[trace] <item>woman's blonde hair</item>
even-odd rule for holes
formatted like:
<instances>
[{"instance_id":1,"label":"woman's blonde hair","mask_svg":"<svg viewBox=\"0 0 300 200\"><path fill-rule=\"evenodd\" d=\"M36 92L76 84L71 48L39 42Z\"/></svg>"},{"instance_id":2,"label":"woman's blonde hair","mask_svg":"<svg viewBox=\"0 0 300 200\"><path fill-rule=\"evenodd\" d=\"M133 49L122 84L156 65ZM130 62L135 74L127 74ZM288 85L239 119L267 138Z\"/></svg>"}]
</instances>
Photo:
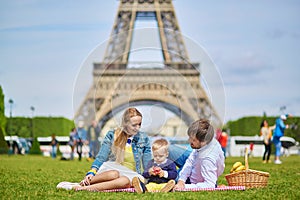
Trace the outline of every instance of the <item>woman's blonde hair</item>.
<instances>
[{"instance_id":1,"label":"woman's blonde hair","mask_svg":"<svg viewBox=\"0 0 300 200\"><path fill-rule=\"evenodd\" d=\"M116 129L115 131L114 142L112 148L112 150L116 157L116 162L118 163L122 163L124 160L124 154L126 143L127 143L128 135L125 130L126 126L128 126L130 122L130 118L137 116L143 117L142 116L142 114L135 108L128 108L124 113L122 118L121 127Z\"/></svg>"}]
</instances>

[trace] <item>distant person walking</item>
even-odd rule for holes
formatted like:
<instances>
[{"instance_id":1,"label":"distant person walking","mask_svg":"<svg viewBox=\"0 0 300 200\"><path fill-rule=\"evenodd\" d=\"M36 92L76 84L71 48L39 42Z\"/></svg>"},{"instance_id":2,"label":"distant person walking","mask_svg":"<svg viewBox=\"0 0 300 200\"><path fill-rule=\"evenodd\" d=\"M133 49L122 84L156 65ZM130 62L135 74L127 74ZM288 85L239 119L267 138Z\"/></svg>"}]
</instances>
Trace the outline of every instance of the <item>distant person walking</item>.
<instances>
[{"instance_id":1,"label":"distant person walking","mask_svg":"<svg viewBox=\"0 0 300 200\"><path fill-rule=\"evenodd\" d=\"M271 148L272 131L275 127L276 126L269 127L267 120L263 120L260 126L260 133L263 138L263 141L265 149L262 159L263 161L263 163L268 163L270 162Z\"/></svg>"},{"instance_id":2,"label":"distant person walking","mask_svg":"<svg viewBox=\"0 0 300 200\"><path fill-rule=\"evenodd\" d=\"M285 125L284 122L286 120L287 120L288 115L281 115L280 117L276 119L276 123L275 128L273 134L273 142L275 146L275 159L274 163L277 164L281 164L282 162L280 160L281 149L282 145L280 139L284 134L284 130L289 127L289 125Z\"/></svg>"},{"instance_id":3,"label":"distant person walking","mask_svg":"<svg viewBox=\"0 0 300 200\"><path fill-rule=\"evenodd\" d=\"M54 160L57 156L57 152L58 142L56 138L56 135L54 134L52 134L51 145L52 150L51 155Z\"/></svg>"},{"instance_id":4,"label":"distant person walking","mask_svg":"<svg viewBox=\"0 0 300 200\"><path fill-rule=\"evenodd\" d=\"M226 151L228 139L228 134L224 131L226 130L222 130L222 132L217 135L219 135L218 138L217 138L221 146L222 150L224 154L224 158L226 158Z\"/></svg>"},{"instance_id":5,"label":"distant person walking","mask_svg":"<svg viewBox=\"0 0 300 200\"><path fill-rule=\"evenodd\" d=\"M98 124L97 125L97 121L92 121L92 122L88 129L87 139L89 143L89 156L88 160L95 159L96 156L99 151L101 144L100 140L99 142L100 130L101 130Z\"/></svg>"},{"instance_id":6,"label":"distant person walking","mask_svg":"<svg viewBox=\"0 0 300 200\"><path fill-rule=\"evenodd\" d=\"M87 144L88 144L87 137L87 132L84 128L84 123L83 121L79 121L77 131L77 135L76 142L77 152L79 157L79 161L81 161L83 150L83 146Z\"/></svg>"},{"instance_id":7,"label":"distant person walking","mask_svg":"<svg viewBox=\"0 0 300 200\"><path fill-rule=\"evenodd\" d=\"M72 128L70 133L69 136L69 140L68 145L71 147L70 160L73 160L74 158L74 151L76 144L76 138L78 137L77 134L76 128Z\"/></svg>"}]
</instances>

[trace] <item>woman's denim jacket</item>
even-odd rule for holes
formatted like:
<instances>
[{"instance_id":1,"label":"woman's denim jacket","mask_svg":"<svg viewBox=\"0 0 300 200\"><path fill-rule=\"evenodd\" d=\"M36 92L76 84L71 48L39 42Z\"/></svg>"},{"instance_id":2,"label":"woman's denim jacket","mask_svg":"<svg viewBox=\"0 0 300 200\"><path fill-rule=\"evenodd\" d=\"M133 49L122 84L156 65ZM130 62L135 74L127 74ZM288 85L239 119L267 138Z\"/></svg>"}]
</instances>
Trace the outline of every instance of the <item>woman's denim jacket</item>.
<instances>
[{"instance_id":1,"label":"woman's denim jacket","mask_svg":"<svg viewBox=\"0 0 300 200\"><path fill-rule=\"evenodd\" d=\"M142 174L142 169L145 169L148 163L151 159L152 158L150 142L149 138L146 133L142 132L139 132L133 137L132 142L132 149L136 166L136 169L137 173ZM114 130L109 130L104 139L100 150L95 159L95 160L90 168L94 168L98 170L103 163L109 160L111 161L115 161L115 157L112 152L111 148L113 144L114 140ZM142 163L142 167L141 169L141 165Z\"/></svg>"}]
</instances>

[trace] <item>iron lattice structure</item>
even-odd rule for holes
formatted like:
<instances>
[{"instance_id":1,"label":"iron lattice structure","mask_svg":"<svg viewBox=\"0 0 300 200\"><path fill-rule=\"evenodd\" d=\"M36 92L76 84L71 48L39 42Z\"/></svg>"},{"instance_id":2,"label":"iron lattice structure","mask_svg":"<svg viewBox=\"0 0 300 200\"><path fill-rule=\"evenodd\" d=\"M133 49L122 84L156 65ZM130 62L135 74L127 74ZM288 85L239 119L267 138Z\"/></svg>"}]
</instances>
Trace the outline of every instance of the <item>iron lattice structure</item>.
<instances>
[{"instance_id":1,"label":"iron lattice structure","mask_svg":"<svg viewBox=\"0 0 300 200\"><path fill-rule=\"evenodd\" d=\"M112 117L114 113L128 106L158 104L176 114L188 125L193 121L199 118L208 118L217 126L221 126L222 123L200 83L200 72L197 70L200 63L191 63L180 30L176 17L172 1L170 0L120 0L118 11L116 17L103 59L102 63L94 63L93 76L93 83L75 116L75 121L82 120L88 123L95 118L102 126ZM129 58L133 37L134 26L137 20L142 20L149 17L156 19L159 33L164 68L129 68Z\"/></svg>"}]
</instances>

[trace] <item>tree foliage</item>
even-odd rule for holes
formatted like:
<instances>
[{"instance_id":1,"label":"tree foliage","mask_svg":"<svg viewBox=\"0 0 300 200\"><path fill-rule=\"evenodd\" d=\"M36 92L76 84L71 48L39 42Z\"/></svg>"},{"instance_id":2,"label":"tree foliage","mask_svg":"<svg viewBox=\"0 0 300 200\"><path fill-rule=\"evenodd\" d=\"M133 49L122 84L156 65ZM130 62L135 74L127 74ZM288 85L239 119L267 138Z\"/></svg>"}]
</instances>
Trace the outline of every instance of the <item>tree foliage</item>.
<instances>
[{"instance_id":1,"label":"tree foliage","mask_svg":"<svg viewBox=\"0 0 300 200\"><path fill-rule=\"evenodd\" d=\"M8 152L8 146L5 140L4 139L3 129L4 128L0 127L0 154L7 154Z\"/></svg>"},{"instance_id":2,"label":"tree foliage","mask_svg":"<svg viewBox=\"0 0 300 200\"><path fill-rule=\"evenodd\" d=\"M1 85L0 86L0 154L4 154L8 152L8 147L6 141L4 139L4 134L5 136L4 130L6 129L4 129L6 122L6 118L4 112L5 109L4 104L4 96Z\"/></svg>"},{"instance_id":3,"label":"tree foliage","mask_svg":"<svg viewBox=\"0 0 300 200\"><path fill-rule=\"evenodd\" d=\"M5 131L5 129L4 129L6 125L5 109L4 98L3 90L2 89L1 84L0 87L0 126L3 130L1 131Z\"/></svg>"},{"instance_id":4,"label":"tree foliage","mask_svg":"<svg viewBox=\"0 0 300 200\"><path fill-rule=\"evenodd\" d=\"M38 141L37 142L37 138L36 136L32 142L32 146L29 152L29 154L32 154L41 155L42 153L40 149L40 145Z\"/></svg>"}]
</instances>

